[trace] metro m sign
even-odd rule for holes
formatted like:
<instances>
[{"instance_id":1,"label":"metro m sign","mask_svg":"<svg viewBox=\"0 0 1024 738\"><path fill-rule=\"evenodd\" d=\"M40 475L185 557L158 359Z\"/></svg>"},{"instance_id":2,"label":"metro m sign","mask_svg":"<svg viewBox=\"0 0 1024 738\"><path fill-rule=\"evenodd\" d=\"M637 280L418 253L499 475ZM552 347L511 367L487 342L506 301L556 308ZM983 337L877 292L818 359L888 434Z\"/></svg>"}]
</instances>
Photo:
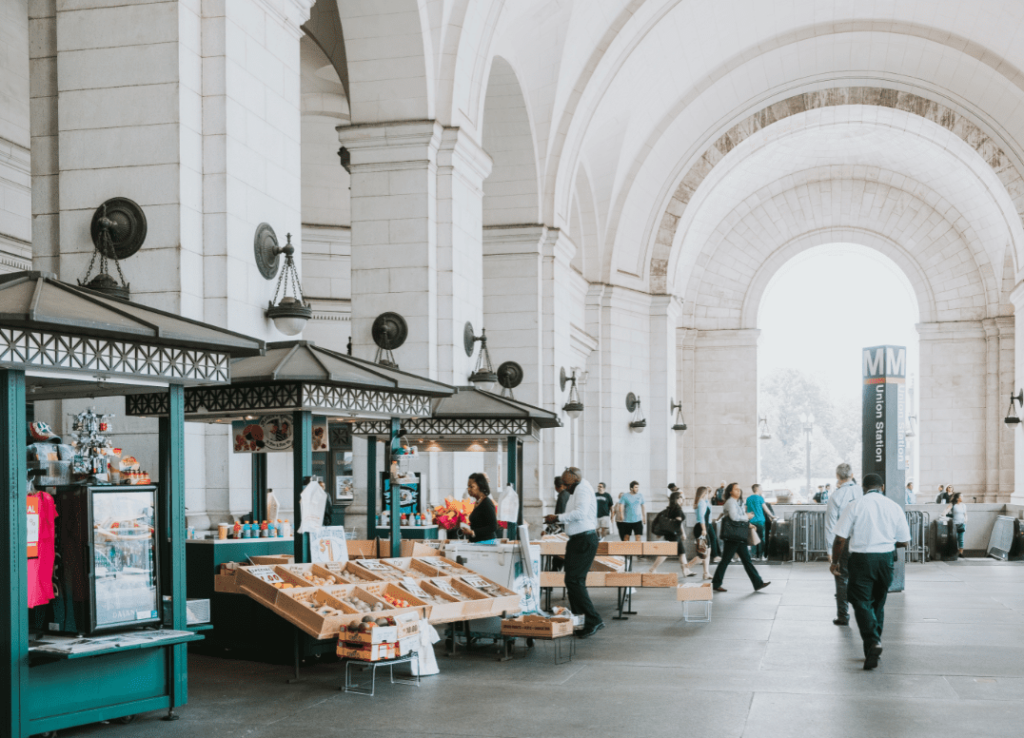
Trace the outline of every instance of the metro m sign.
<instances>
[{"instance_id":1,"label":"metro m sign","mask_svg":"<svg viewBox=\"0 0 1024 738\"><path fill-rule=\"evenodd\" d=\"M885 485L885 495L901 506L905 506L906 430L904 422L906 407L905 385L907 369L906 348L901 346L876 346L862 349L863 388L862 393L862 475L873 473L881 475ZM903 559L897 560L891 592L902 590L904 585Z\"/></svg>"},{"instance_id":2,"label":"metro m sign","mask_svg":"<svg viewBox=\"0 0 1024 738\"><path fill-rule=\"evenodd\" d=\"M897 346L879 346L863 349L863 377L866 383L882 383L889 381L905 380L906 374L906 348Z\"/></svg>"}]
</instances>

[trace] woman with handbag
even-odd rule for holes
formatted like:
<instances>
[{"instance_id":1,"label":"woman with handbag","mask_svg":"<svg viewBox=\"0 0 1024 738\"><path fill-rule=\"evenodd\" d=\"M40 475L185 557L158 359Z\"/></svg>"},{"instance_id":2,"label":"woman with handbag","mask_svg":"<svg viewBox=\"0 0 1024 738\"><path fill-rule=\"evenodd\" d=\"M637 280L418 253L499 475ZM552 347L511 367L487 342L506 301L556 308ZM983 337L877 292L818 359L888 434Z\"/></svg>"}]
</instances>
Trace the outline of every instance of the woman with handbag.
<instances>
[{"instance_id":1,"label":"woman with handbag","mask_svg":"<svg viewBox=\"0 0 1024 738\"><path fill-rule=\"evenodd\" d=\"M666 541L677 542L677 553L682 571L685 576L696 576L688 570L685 552L685 543L686 538L685 525L686 517L681 502L683 493L675 491L670 495L668 507L657 515L651 525L651 533L662 536ZM658 556L650 569L652 573L666 560L666 556Z\"/></svg>"},{"instance_id":2,"label":"woman with handbag","mask_svg":"<svg viewBox=\"0 0 1024 738\"><path fill-rule=\"evenodd\" d=\"M713 589L717 592L727 592L722 585L726 570L734 555L738 555L755 591L762 590L771 583L762 580L751 560L748 548L752 527L750 521L753 514L745 511L739 501L743 492L737 483L731 483L726 490L726 498L724 515L722 519L722 531L723 549L722 558L715 572L713 580Z\"/></svg>"},{"instance_id":3,"label":"woman with handbag","mask_svg":"<svg viewBox=\"0 0 1024 738\"><path fill-rule=\"evenodd\" d=\"M690 569L700 561L703 568L703 580L710 580L709 563L711 559L711 548L708 538L708 532L714 529L706 522L710 515L710 505L708 497L710 491L708 487L699 487L695 493L694 505L697 512L697 521L694 526L694 535L696 539L695 556L689 563L684 566L684 572L687 577L691 575Z\"/></svg>"},{"instance_id":4,"label":"woman with handbag","mask_svg":"<svg viewBox=\"0 0 1024 738\"><path fill-rule=\"evenodd\" d=\"M964 555L964 535L966 530L967 514L966 504L962 501L962 497L960 493L954 493L950 500L950 505L947 509L947 515L951 516L956 534L958 555L961 559Z\"/></svg>"}]
</instances>

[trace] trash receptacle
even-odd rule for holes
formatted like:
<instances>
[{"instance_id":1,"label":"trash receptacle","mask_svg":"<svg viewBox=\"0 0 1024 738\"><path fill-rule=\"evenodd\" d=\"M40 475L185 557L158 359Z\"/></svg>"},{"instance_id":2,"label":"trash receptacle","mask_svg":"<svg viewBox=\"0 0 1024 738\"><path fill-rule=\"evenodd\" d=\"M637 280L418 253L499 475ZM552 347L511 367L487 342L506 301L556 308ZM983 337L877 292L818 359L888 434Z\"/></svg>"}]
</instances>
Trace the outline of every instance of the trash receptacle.
<instances>
[{"instance_id":1,"label":"trash receptacle","mask_svg":"<svg viewBox=\"0 0 1024 738\"><path fill-rule=\"evenodd\" d=\"M935 520L936 530L936 535L935 539L936 545L936 556L943 561L955 561L958 557L957 541L953 526L952 519L944 517Z\"/></svg>"},{"instance_id":2,"label":"trash receptacle","mask_svg":"<svg viewBox=\"0 0 1024 738\"><path fill-rule=\"evenodd\" d=\"M769 561L778 562L790 561L790 551L791 521L778 519L772 524L767 543L767 553Z\"/></svg>"}]
</instances>

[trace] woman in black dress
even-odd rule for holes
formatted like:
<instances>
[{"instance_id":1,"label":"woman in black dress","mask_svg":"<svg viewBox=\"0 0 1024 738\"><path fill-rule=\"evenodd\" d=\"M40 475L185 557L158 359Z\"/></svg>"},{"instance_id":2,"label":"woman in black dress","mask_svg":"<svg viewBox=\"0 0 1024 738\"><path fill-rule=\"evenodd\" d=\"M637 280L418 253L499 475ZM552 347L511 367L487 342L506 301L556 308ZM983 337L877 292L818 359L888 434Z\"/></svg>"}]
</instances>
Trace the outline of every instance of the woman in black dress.
<instances>
[{"instance_id":1,"label":"woman in black dress","mask_svg":"<svg viewBox=\"0 0 1024 738\"><path fill-rule=\"evenodd\" d=\"M490 489L488 479L484 473L475 473L470 475L467 486L467 492L476 502L473 512L469 516L469 525L463 524L462 529L475 543L493 542L496 538L498 530L496 508L490 496Z\"/></svg>"}]
</instances>

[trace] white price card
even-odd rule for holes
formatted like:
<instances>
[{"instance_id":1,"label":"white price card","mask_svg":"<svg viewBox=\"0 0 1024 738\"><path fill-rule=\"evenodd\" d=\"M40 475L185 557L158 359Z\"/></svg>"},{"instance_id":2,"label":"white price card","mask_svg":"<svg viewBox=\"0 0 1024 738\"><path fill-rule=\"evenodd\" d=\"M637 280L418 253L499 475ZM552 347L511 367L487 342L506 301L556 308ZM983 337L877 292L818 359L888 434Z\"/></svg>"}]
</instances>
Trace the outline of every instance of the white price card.
<instances>
[{"instance_id":1,"label":"white price card","mask_svg":"<svg viewBox=\"0 0 1024 738\"><path fill-rule=\"evenodd\" d=\"M269 584L281 583L284 580L269 566L255 566L247 569L248 573Z\"/></svg>"}]
</instances>

